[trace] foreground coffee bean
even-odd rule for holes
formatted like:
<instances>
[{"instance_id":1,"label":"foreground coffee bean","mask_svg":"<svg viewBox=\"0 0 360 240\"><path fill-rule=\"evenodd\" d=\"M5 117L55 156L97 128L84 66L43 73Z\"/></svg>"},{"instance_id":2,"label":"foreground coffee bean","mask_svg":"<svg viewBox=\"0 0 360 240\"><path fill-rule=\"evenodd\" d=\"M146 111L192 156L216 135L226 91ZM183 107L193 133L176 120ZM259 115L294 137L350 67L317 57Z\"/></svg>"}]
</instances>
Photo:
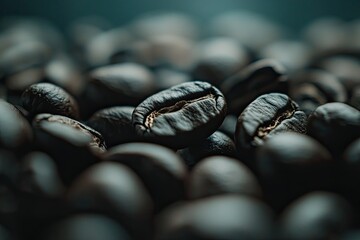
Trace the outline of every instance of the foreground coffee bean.
<instances>
[{"instance_id":1,"label":"foreground coffee bean","mask_svg":"<svg viewBox=\"0 0 360 240\"><path fill-rule=\"evenodd\" d=\"M226 239L230 240L247 239L272 239L273 233L273 216L271 211L268 207L258 200L242 196L228 195L230 196L219 196L207 198L182 205L173 207L167 210L160 215L157 220L157 231L155 239L162 240L179 240L186 239L209 240Z\"/></svg>"},{"instance_id":2,"label":"foreground coffee bean","mask_svg":"<svg viewBox=\"0 0 360 240\"><path fill-rule=\"evenodd\" d=\"M124 63L122 64L117 64L105 66L95 69L89 73L90 82L88 84L82 95L82 110L90 114L99 109L108 107L129 105L134 106L138 104L155 91L156 84L153 75L150 71L141 65L133 63Z\"/></svg>"},{"instance_id":3,"label":"foreground coffee bean","mask_svg":"<svg viewBox=\"0 0 360 240\"><path fill-rule=\"evenodd\" d=\"M265 142L262 146L257 149L256 158L256 170L264 190L266 199L274 208L279 210L301 195L312 190L320 189L337 190L346 180L340 176L341 170L340 166L336 165L329 152L315 140L305 135L293 132L285 132L272 137Z\"/></svg>"},{"instance_id":4,"label":"foreground coffee bean","mask_svg":"<svg viewBox=\"0 0 360 240\"><path fill-rule=\"evenodd\" d=\"M67 199L72 206L82 212L91 212L102 213L114 218L122 224L126 230L131 235L133 239L145 239L149 237L150 219L152 212L152 202L149 196L140 180L128 167L118 163L104 162L96 165L88 169L82 174L78 178L70 188L67 195Z\"/></svg>"},{"instance_id":5,"label":"foreground coffee bean","mask_svg":"<svg viewBox=\"0 0 360 240\"><path fill-rule=\"evenodd\" d=\"M340 159L346 147L360 135L360 111L348 105L343 103L328 103L318 107L309 118L308 129L308 134L313 137L324 145L336 158Z\"/></svg>"},{"instance_id":6,"label":"foreground coffee bean","mask_svg":"<svg viewBox=\"0 0 360 240\"><path fill-rule=\"evenodd\" d=\"M127 107L113 107L100 110L95 113L86 123L87 125L100 132L104 138L108 148L119 144L131 142L139 140L139 136L137 135L134 127L132 124L132 114L135 107Z\"/></svg>"},{"instance_id":7,"label":"foreground coffee bean","mask_svg":"<svg viewBox=\"0 0 360 240\"><path fill-rule=\"evenodd\" d=\"M31 128L29 124L26 120L16 108L12 105L0 99L0 147L17 150L25 150L25 148L29 147L31 141L33 136Z\"/></svg>"},{"instance_id":8,"label":"foreground coffee bean","mask_svg":"<svg viewBox=\"0 0 360 240\"><path fill-rule=\"evenodd\" d=\"M86 168L98 161L101 153L105 151L106 147L101 134L87 126L75 120L60 115L40 114L34 118L33 124L36 140L35 145L36 143L37 148L49 154L55 161L61 177L65 184L69 184L76 176Z\"/></svg>"},{"instance_id":9,"label":"foreground coffee bean","mask_svg":"<svg viewBox=\"0 0 360 240\"><path fill-rule=\"evenodd\" d=\"M286 95L278 93L272 93L270 94L266 94L259 97L247 106L247 107L239 116L236 128L235 141L239 154L242 156L244 161L251 161L251 159L245 159L250 158L256 148L261 145L269 138L281 132L286 132L290 131L302 133L306 132L306 116L304 112L300 111L297 104Z\"/></svg>"},{"instance_id":10,"label":"foreground coffee bean","mask_svg":"<svg viewBox=\"0 0 360 240\"><path fill-rule=\"evenodd\" d=\"M128 234L123 228L122 226L112 219L98 214L91 214L81 214L70 216L58 222L52 226L42 234L41 240L62 240L66 239L73 240L82 240L86 239L99 240L129 240L131 239Z\"/></svg>"},{"instance_id":11,"label":"foreground coffee bean","mask_svg":"<svg viewBox=\"0 0 360 240\"><path fill-rule=\"evenodd\" d=\"M196 81L181 84L160 92L151 96L138 105L133 112L132 122L138 134L144 137L149 141L165 145L176 149L183 148L192 144L196 143L200 140L209 136L220 126L226 114L226 103L223 94L217 89L208 83Z\"/></svg>"},{"instance_id":12,"label":"foreground coffee bean","mask_svg":"<svg viewBox=\"0 0 360 240\"><path fill-rule=\"evenodd\" d=\"M275 92L285 92L287 88L287 82L286 69L280 62L270 59L264 59L251 64L237 72L237 73L228 78L222 83L221 88L227 100L229 107L229 112L237 115L243 111L245 107L259 96L266 93Z\"/></svg>"},{"instance_id":13,"label":"foreground coffee bean","mask_svg":"<svg viewBox=\"0 0 360 240\"><path fill-rule=\"evenodd\" d=\"M196 144L192 145L187 148L179 150L178 153L185 161L186 165L190 168L194 166L204 158L215 155L221 155L236 158L237 154L235 145L232 139L220 131L216 131L211 135L207 138L200 141Z\"/></svg>"},{"instance_id":14,"label":"foreground coffee bean","mask_svg":"<svg viewBox=\"0 0 360 240\"><path fill-rule=\"evenodd\" d=\"M201 198L215 195L230 194L242 194L250 196L259 197L262 195L260 186L257 180L251 171L244 165L235 159L223 156L213 156L203 159L191 172L188 184L188 193L190 198L193 199Z\"/></svg>"},{"instance_id":15,"label":"foreground coffee bean","mask_svg":"<svg viewBox=\"0 0 360 240\"><path fill-rule=\"evenodd\" d=\"M281 218L280 227L280 239L327 239L331 238L336 239L340 239L340 236L350 227L351 219L351 209L349 204L341 197L335 194L327 192L312 192L302 197L288 207L285 211Z\"/></svg>"},{"instance_id":16,"label":"foreground coffee bean","mask_svg":"<svg viewBox=\"0 0 360 240\"><path fill-rule=\"evenodd\" d=\"M187 177L187 169L182 159L171 150L158 145L145 143L130 143L117 146L109 150L105 157L106 160L119 162L128 166L139 176L148 190L154 201L156 208L159 209L169 204L184 198L184 184Z\"/></svg>"},{"instance_id":17,"label":"foreground coffee bean","mask_svg":"<svg viewBox=\"0 0 360 240\"><path fill-rule=\"evenodd\" d=\"M22 95L22 103L24 108L29 111L29 112L32 117L40 113L48 113L66 116L77 119L79 116L78 105L74 98L64 90L61 88L49 83L38 83L40 84L35 84L26 89Z\"/></svg>"}]
</instances>

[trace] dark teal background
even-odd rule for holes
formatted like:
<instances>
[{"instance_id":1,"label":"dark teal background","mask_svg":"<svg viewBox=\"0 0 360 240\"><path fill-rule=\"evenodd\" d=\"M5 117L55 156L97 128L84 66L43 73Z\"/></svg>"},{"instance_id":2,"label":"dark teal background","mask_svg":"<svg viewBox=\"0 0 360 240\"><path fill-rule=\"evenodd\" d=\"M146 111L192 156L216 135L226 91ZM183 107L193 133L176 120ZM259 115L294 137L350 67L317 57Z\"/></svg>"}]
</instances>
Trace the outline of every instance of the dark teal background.
<instances>
[{"instance_id":1,"label":"dark teal background","mask_svg":"<svg viewBox=\"0 0 360 240\"><path fill-rule=\"evenodd\" d=\"M215 0L164 0L156 1L146 0L142 1L108 0L23 0L0 0L0 12L1 16L14 15L38 16L46 18L57 25L65 27L72 21L77 18L90 15L100 15L105 17L115 24L123 24L133 19L141 13L158 10L168 10L185 12L190 14L197 19L206 23L206 20L226 10L242 9L254 11L260 13L294 29L298 29L309 22L316 17L333 16L337 16L346 20L350 20L360 17L360 0L325 1L321 0Z\"/></svg>"}]
</instances>

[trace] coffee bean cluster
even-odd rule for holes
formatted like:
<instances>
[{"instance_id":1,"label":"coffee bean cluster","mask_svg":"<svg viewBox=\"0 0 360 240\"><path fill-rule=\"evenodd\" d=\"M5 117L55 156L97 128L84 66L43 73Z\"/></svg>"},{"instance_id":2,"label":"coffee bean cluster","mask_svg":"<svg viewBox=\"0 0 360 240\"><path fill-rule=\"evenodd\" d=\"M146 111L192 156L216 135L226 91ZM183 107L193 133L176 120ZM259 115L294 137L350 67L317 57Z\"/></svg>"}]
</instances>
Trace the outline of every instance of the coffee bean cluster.
<instances>
[{"instance_id":1,"label":"coffee bean cluster","mask_svg":"<svg viewBox=\"0 0 360 240\"><path fill-rule=\"evenodd\" d=\"M175 13L164 13L142 17L122 27L112 27L103 19L87 18L76 20L64 34L43 20L8 18L1 21L0 44L0 240L174 240L349 239L360 239L360 138L360 49L359 24L330 19L319 19L308 26L298 40L289 40L284 30L259 16L233 12L219 16L206 26L200 27L190 17Z\"/></svg>"}]
</instances>

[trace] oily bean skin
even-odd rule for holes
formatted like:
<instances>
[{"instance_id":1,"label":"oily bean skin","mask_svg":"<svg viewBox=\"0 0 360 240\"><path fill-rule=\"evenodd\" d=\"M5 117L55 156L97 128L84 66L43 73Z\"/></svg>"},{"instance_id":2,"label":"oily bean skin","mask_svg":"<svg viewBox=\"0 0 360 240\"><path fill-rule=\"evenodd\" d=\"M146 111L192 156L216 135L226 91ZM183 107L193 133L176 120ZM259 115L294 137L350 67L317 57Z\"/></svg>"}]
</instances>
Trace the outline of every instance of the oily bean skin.
<instances>
[{"instance_id":1,"label":"oily bean skin","mask_svg":"<svg viewBox=\"0 0 360 240\"><path fill-rule=\"evenodd\" d=\"M340 159L346 147L360 135L360 111L346 104L342 103L335 102L333 103L328 103L320 106L313 112L309 118L308 127L308 134L320 142L332 153L335 158Z\"/></svg>"},{"instance_id":2,"label":"oily bean skin","mask_svg":"<svg viewBox=\"0 0 360 240\"><path fill-rule=\"evenodd\" d=\"M189 169L193 167L204 158L209 156L216 155L221 155L231 157L236 157L237 155L236 148L233 140L223 133L218 131L217 131L208 137L209 138L204 139L198 143L191 146L187 148L179 150L178 153L183 157L186 164Z\"/></svg>"},{"instance_id":3,"label":"oily bean skin","mask_svg":"<svg viewBox=\"0 0 360 240\"><path fill-rule=\"evenodd\" d=\"M132 114L135 107L112 107L97 111L86 123L87 125L100 132L104 138L107 146L110 147L120 144L137 141L139 137L136 133L134 126L132 124Z\"/></svg>"},{"instance_id":4,"label":"oily bean skin","mask_svg":"<svg viewBox=\"0 0 360 240\"><path fill-rule=\"evenodd\" d=\"M132 122L139 136L144 136L146 140L165 145L176 149L183 148L211 135L221 124L226 114L226 103L223 94L217 89L208 83L195 81L181 84L160 92L148 98L136 107L133 113Z\"/></svg>"},{"instance_id":5,"label":"oily bean skin","mask_svg":"<svg viewBox=\"0 0 360 240\"><path fill-rule=\"evenodd\" d=\"M335 190L343 184L344 180L339 175L341 169L332 158L331 154L323 146L313 139L305 135L293 132L284 132L276 135L266 141L262 146L257 149L256 156L256 168L259 178L264 189L265 197L270 204L276 209L281 209L294 199L307 192L318 189L327 189Z\"/></svg>"},{"instance_id":6,"label":"oily bean skin","mask_svg":"<svg viewBox=\"0 0 360 240\"><path fill-rule=\"evenodd\" d=\"M78 119L79 117L78 105L74 98L64 90L61 88L49 83L40 83L38 84L34 84L27 88L22 95L22 103L24 108L33 116L40 113L49 113L53 114L66 116L71 118Z\"/></svg>"},{"instance_id":7,"label":"oily bean skin","mask_svg":"<svg viewBox=\"0 0 360 240\"><path fill-rule=\"evenodd\" d=\"M213 156L204 159L193 169L189 178L188 189L189 198L194 199L217 195L236 193L237 194L242 194L250 196L260 197L262 195L260 186L256 178L250 170L244 165L235 159L223 156Z\"/></svg>"},{"instance_id":8,"label":"oily bean skin","mask_svg":"<svg viewBox=\"0 0 360 240\"><path fill-rule=\"evenodd\" d=\"M132 169L142 180L144 184L147 188L154 201L156 209L160 209L169 204L184 198L185 187L184 184L187 177L187 169L182 159L171 150L159 145L144 143L130 143L117 146L109 150L105 157L105 160L118 162L126 165Z\"/></svg>"},{"instance_id":9,"label":"oily bean skin","mask_svg":"<svg viewBox=\"0 0 360 240\"><path fill-rule=\"evenodd\" d=\"M229 112L237 115L250 103L260 95L271 92L284 92L287 88L287 79L285 67L279 62L269 59L264 59L251 64L225 80L222 84L221 88L229 104Z\"/></svg>"},{"instance_id":10,"label":"oily bean skin","mask_svg":"<svg viewBox=\"0 0 360 240\"><path fill-rule=\"evenodd\" d=\"M262 145L267 139L281 132L292 131L302 133L306 132L306 117L305 113L299 110L297 104L286 95L278 93L272 93L270 94L266 94L259 97L251 103L248 106L240 115L238 119L235 136L235 141L239 154L246 158L251 155L255 148ZM250 161L248 160L244 159L246 161Z\"/></svg>"},{"instance_id":11,"label":"oily bean skin","mask_svg":"<svg viewBox=\"0 0 360 240\"><path fill-rule=\"evenodd\" d=\"M351 219L351 209L349 203L339 196L335 194L327 192L312 192L303 196L290 205L284 212L280 221L280 235L278 239L292 239L296 240L315 239L340 239L340 236L350 227Z\"/></svg>"}]
</instances>

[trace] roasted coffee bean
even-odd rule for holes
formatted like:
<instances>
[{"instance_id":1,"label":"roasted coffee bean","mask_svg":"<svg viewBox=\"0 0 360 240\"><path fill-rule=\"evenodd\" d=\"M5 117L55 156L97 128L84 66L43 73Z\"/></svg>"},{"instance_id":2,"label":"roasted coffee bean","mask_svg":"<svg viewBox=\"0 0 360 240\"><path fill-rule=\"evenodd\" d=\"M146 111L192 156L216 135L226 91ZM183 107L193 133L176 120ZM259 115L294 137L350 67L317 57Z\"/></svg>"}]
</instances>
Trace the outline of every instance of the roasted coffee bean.
<instances>
[{"instance_id":1,"label":"roasted coffee bean","mask_svg":"<svg viewBox=\"0 0 360 240\"><path fill-rule=\"evenodd\" d=\"M340 82L336 76L325 71L321 70L305 70L291 75L290 88L289 94L291 98L299 104L301 110L302 110L309 115L319 106L328 102L345 102L347 99L347 93L345 88Z\"/></svg>"},{"instance_id":2,"label":"roasted coffee bean","mask_svg":"<svg viewBox=\"0 0 360 240\"><path fill-rule=\"evenodd\" d=\"M159 209L169 204L184 198L184 184L187 177L187 172L186 167L181 158L171 150L164 147L153 144L143 143L130 143L117 146L109 150L105 157L106 160L119 162L128 166L140 177L147 188L154 201L156 209Z\"/></svg>"},{"instance_id":3,"label":"roasted coffee bean","mask_svg":"<svg viewBox=\"0 0 360 240\"><path fill-rule=\"evenodd\" d=\"M300 198L293 203L286 209L281 218L280 225L280 234L279 239L331 239L329 238L340 239L340 237L345 231L349 229L351 222L351 206L342 198L335 194L327 192L312 192Z\"/></svg>"},{"instance_id":4,"label":"roasted coffee bean","mask_svg":"<svg viewBox=\"0 0 360 240\"><path fill-rule=\"evenodd\" d=\"M359 86L358 86L353 89L351 97L350 102L349 104L360 111L360 83Z\"/></svg>"},{"instance_id":5,"label":"roasted coffee bean","mask_svg":"<svg viewBox=\"0 0 360 240\"><path fill-rule=\"evenodd\" d=\"M26 120L14 106L0 99L0 147L9 149L18 150L24 150L29 147L31 143L33 135L32 134L32 130L29 124Z\"/></svg>"},{"instance_id":6,"label":"roasted coffee bean","mask_svg":"<svg viewBox=\"0 0 360 240\"><path fill-rule=\"evenodd\" d=\"M152 202L149 196L140 180L128 167L118 163L104 162L95 165L81 174L70 188L67 195L67 199L72 206L80 211L103 213L118 220L125 228L129 233L133 239L145 239L149 237L150 219L152 212Z\"/></svg>"},{"instance_id":7,"label":"roasted coffee bean","mask_svg":"<svg viewBox=\"0 0 360 240\"><path fill-rule=\"evenodd\" d=\"M359 138L353 142L348 146L344 152L344 160L350 164L360 164L360 138Z\"/></svg>"},{"instance_id":8,"label":"roasted coffee bean","mask_svg":"<svg viewBox=\"0 0 360 240\"><path fill-rule=\"evenodd\" d=\"M265 140L281 132L293 131L303 133L306 131L306 116L304 112L300 111L297 104L286 95L278 93L272 93L270 94L266 94L259 97L247 106L245 110L239 116L236 128L235 139L236 146L239 153L246 162L251 162L254 149L263 144Z\"/></svg>"},{"instance_id":9,"label":"roasted coffee bean","mask_svg":"<svg viewBox=\"0 0 360 240\"><path fill-rule=\"evenodd\" d=\"M224 120L221 126L219 127L218 131L225 133L226 135L232 139L234 139L235 131L236 130L237 118L235 115L227 115Z\"/></svg>"},{"instance_id":10,"label":"roasted coffee bean","mask_svg":"<svg viewBox=\"0 0 360 240\"><path fill-rule=\"evenodd\" d=\"M237 160L232 158L221 156L213 156L203 159L191 172L188 184L188 194L191 199L201 198L215 195L230 194L241 194L250 196L259 197L262 195L260 186L257 180L251 171L244 165Z\"/></svg>"},{"instance_id":11,"label":"roasted coffee bean","mask_svg":"<svg viewBox=\"0 0 360 240\"><path fill-rule=\"evenodd\" d=\"M83 93L82 97L83 105L82 103L83 110L88 114L100 109L113 106L126 105L134 106L138 104L155 91L155 81L152 73L147 69L141 65L133 63L124 63L122 64L118 64L101 67L93 70L89 73L90 81Z\"/></svg>"},{"instance_id":12,"label":"roasted coffee bean","mask_svg":"<svg viewBox=\"0 0 360 240\"><path fill-rule=\"evenodd\" d=\"M139 137L136 133L134 126L132 124L132 114L135 107L127 107L113 107L100 110L95 113L86 123L87 125L100 132L104 138L107 146L110 147L120 144L137 141Z\"/></svg>"},{"instance_id":13,"label":"roasted coffee bean","mask_svg":"<svg viewBox=\"0 0 360 240\"><path fill-rule=\"evenodd\" d=\"M228 78L222 83L221 88L227 100L229 107L229 112L237 115L243 111L245 107L259 96L266 93L275 92L285 92L287 88L287 82L286 69L280 62L270 59L264 59L256 62L239 71L235 74Z\"/></svg>"},{"instance_id":14,"label":"roasted coffee bean","mask_svg":"<svg viewBox=\"0 0 360 240\"><path fill-rule=\"evenodd\" d=\"M340 158L343 153L344 149L353 141L360 136L360 111L348 105L343 103L328 103L318 107L309 118L308 127L308 134L313 137L325 146L336 158Z\"/></svg>"},{"instance_id":15,"label":"roasted coffee bean","mask_svg":"<svg viewBox=\"0 0 360 240\"><path fill-rule=\"evenodd\" d=\"M55 161L61 177L65 184L69 184L78 174L91 165L99 161L99 155L105 151L106 147L101 134L87 126L77 121L60 115L42 114L36 116L33 122L37 148L49 154Z\"/></svg>"},{"instance_id":16,"label":"roasted coffee bean","mask_svg":"<svg viewBox=\"0 0 360 240\"><path fill-rule=\"evenodd\" d=\"M175 206L167 210L160 215L157 220L157 230L155 239L168 240L192 239L201 240L226 239L230 240L247 239L272 239L273 233L273 216L271 210L263 203L253 198L242 196L228 195L230 196L219 196L207 198L185 204L181 206Z\"/></svg>"},{"instance_id":17,"label":"roasted coffee bean","mask_svg":"<svg viewBox=\"0 0 360 240\"><path fill-rule=\"evenodd\" d=\"M196 143L200 140L209 136L220 126L226 114L226 103L223 94L217 89L208 83L196 81L178 85L166 90L160 92L149 97L136 107L133 113L132 121L138 134L153 142L179 149Z\"/></svg>"},{"instance_id":18,"label":"roasted coffee bean","mask_svg":"<svg viewBox=\"0 0 360 240\"><path fill-rule=\"evenodd\" d=\"M40 113L48 113L66 116L77 119L79 116L79 112L77 103L75 99L63 89L52 84L48 83L38 83L40 84L35 84L26 89L22 95L22 103L24 108L29 111L30 115L33 116Z\"/></svg>"},{"instance_id":19,"label":"roasted coffee bean","mask_svg":"<svg viewBox=\"0 0 360 240\"><path fill-rule=\"evenodd\" d=\"M222 84L224 80L245 66L250 62L250 57L246 49L238 42L234 39L228 38L216 38L214 39L208 40L198 46L199 51L196 63L192 71L192 75L194 79L208 82L218 87Z\"/></svg>"},{"instance_id":20,"label":"roasted coffee bean","mask_svg":"<svg viewBox=\"0 0 360 240\"><path fill-rule=\"evenodd\" d=\"M21 191L37 194L42 196L51 197L59 197L64 192L64 188L58 174L54 160L47 155L41 152L32 152L24 157L20 166L21 170L20 175L18 182L18 186Z\"/></svg>"},{"instance_id":21,"label":"roasted coffee bean","mask_svg":"<svg viewBox=\"0 0 360 240\"><path fill-rule=\"evenodd\" d=\"M179 150L178 152L184 159L187 166L191 168L204 158L215 155L221 155L231 157L236 157L237 153L236 152L236 148L233 140L223 133L218 130L211 135L207 138L200 141L196 144L192 145L187 148Z\"/></svg>"},{"instance_id":22,"label":"roasted coffee bean","mask_svg":"<svg viewBox=\"0 0 360 240\"><path fill-rule=\"evenodd\" d=\"M122 226L112 219L98 214L79 214L70 216L52 225L49 229L45 230L40 239L45 240L62 240L66 239L71 240L82 240L86 239L99 240L129 240L131 239L128 234Z\"/></svg>"},{"instance_id":23,"label":"roasted coffee bean","mask_svg":"<svg viewBox=\"0 0 360 240\"><path fill-rule=\"evenodd\" d=\"M309 191L319 189L337 190L345 180L335 174L342 172L341 169L335 162L328 151L316 141L308 136L293 132L285 132L272 137L265 142L262 146L257 149L256 158L256 170L263 186L266 198L271 205L277 209L281 209L294 199Z\"/></svg>"},{"instance_id":24,"label":"roasted coffee bean","mask_svg":"<svg viewBox=\"0 0 360 240\"><path fill-rule=\"evenodd\" d=\"M157 88L159 91L164 90L171 87L187 82L191 80L191 76L185 72L180 71L168 68L161 68L156 70L155 71L155 72Z\"/></svg>"}]
</instances>

